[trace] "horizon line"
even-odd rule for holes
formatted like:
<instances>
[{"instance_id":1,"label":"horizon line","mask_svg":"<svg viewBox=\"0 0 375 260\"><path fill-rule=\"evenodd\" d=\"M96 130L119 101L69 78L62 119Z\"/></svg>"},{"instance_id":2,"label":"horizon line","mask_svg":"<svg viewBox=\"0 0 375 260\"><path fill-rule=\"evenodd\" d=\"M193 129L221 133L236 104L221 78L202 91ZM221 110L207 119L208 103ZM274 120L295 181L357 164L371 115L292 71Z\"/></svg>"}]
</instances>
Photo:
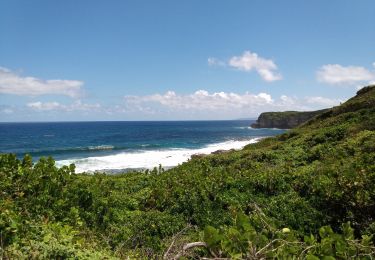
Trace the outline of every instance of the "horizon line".
<instances>
[{"instance_id":1,"label":"horizon line","mask_svg":"<svg viewBox=\"0 0 375 260\"><path fill-rule=\"evenodd\" d=\"M76 120L48 121L0 121L0 124L7 123L68 123L89 122L187 122L208 121L244 121L257 120L257 118L240 118L236 119L191 119L171 120L80 120Z\"/></svg>"}]
</instances>

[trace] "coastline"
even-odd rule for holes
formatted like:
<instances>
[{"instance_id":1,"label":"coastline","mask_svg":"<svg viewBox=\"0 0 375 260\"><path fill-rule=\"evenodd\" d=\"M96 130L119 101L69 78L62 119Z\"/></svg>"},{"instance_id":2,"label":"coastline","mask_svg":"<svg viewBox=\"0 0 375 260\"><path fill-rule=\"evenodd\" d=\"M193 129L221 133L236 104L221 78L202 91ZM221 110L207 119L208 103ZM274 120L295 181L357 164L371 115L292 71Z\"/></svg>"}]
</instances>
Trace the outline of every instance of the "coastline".
<instances>
[{"instance_id":1,"label":"coastline","mask_svg":"<svg viewBox=\"0 0 375 260\"><path fill-rule=\"evenodd\" d=\"M257 137L246 140L232 140L208 145L204 147L195 149L181 148L174 148L162 150L143 151L135 152L121 152L113 155L95 156L78 159L69 159L56 161L57 166L68 165L72 163L76 165L76 173L93 173L97 172L113 174L132 171L151 169L160 165L165 169L169 169L177 166L187 161L196 156L205 156L211 154L227 152L231 150L240 150L245 146L252 143L255 143L265 137Z\"/></svg>"}]
</instances>

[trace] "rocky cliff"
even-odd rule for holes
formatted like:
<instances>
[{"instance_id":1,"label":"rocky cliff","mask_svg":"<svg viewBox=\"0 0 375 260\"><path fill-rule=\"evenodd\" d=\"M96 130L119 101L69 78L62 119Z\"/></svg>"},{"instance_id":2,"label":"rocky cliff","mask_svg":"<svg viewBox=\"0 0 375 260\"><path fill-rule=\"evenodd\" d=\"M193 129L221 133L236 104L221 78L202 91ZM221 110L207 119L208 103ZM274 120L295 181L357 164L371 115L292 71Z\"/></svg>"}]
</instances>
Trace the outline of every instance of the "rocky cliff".
<instances>
[{"instance_id":1,"label":"rocky cliff","mask_svg":"<svg viewBox=\"0 0 375 260\"><path fill-rule=\"evenodd\" d=\"M272 128L289 129L295 127L328 110L327 108L322 110L312 111L300 112L296 111L274 112L267 112L261 113L257 120L258 121L250 126L256 128Z\"/></svg>"}]
</instances>

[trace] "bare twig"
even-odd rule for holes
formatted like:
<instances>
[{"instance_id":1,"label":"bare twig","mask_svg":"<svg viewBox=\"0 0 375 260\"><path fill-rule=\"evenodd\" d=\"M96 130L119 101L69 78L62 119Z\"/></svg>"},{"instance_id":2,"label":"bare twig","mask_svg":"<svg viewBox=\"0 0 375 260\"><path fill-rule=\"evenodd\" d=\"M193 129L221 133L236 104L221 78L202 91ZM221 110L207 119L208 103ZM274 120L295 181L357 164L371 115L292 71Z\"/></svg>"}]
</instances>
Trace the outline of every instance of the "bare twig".
<instances>
[{"instance_id":1,"label":"bare twig","mask_svg":"<svg viewBox=\"0 0 375 260\"><path fill-rule=\"evenodd\" d=\"M177 238L184 232L188 229L192 227L191 223L190 225L189 223L188 225L177 233L172 237L172 241L170 245L167 250L163 256L163 259L168 259L168 257L169 253L173 246Z\"/></svg>"},{"instance_id":2,"label":"bare twig","mask_svg":"<svg viewBox=\"0 0 375 260\"><path fill-rule=\"evenodd\" d=\"M373 256L375 254L370 253L368 254L362 253L364 254L359 254L355 256L366 256L370 257L371 260L374 259Z\"/></svg>"},{"instance_id":3,"label":"bare twig","mask_svg":"<svg viewBox=\"0 0 375 260\"><path fill-rule=\"evenodd\" d=\"M256 203L252 203L252 204L255 209L259 214L259 216L262 222L267 226L269 230L273 230L273 229L264 218L266 216L262 210Z\"/></svg>"},{"instance_id":4,"label":"bare twig","mask_svg":"<svg viewBox=\"0 0 375 260\"><path fill-rule=\"evenodd\" d=\"M258 255L263 251L266 249L274 243L278 241L284 241L281 239L277 239L273 240L265 246L258 251L257 251L255 255L257 256Z\"/></svg>"},{"instance_id":5,"label":"bare twig","mask_svg":"<svg viewBox=\"0 0 375 260\"><path fill-rule=\"evenodd\" d=\"M225 258L220 257L216 257L212 258L203 257L199 259L206 260L228 260L231 258L227 258L223 257Z\"/></svg>"},{"instance_id":6,"label":"bare twig","mask_svg":"<svg viewBox=\"0 0 375 260\"><path fill-rule=\"evenodd\" d=\"M169 252L173 246L175 242L175 239L173 239L170 245L167 250L163 256L163 259L168 259L168 256Z\"/></svg>"},{"instance_id":7,"label":"bare twig","mask_svg":"<svg viewBox=\"0 0 375 260\"><path fill-rule=\"evenodd\" d=\"M302 257L304 253L305 254L309 249L316 247L316 245L312 245L307 247L301 252L300 257Z\"/></svg>"},{"instance_id":8,"label":"bare twig","mask_svg":"<svg viewBox=\"0 0 375 260\"><path fill-rule=\"evenodd\" d=\"M207 249L207 244L204 242L191 242L193 243L189 243L185 245L184 246L182 252L179 253L172 259L177 260L181 257L184 256L186 251L192 248L199 247L206 247Z\"/></svg>"},{"instance_id":9,"label":"bare twig","mask_svg":"<svg viewBox=\"0 0 375 260\"><path fill-rule=\"evenodd\" d=\"M184 246L183 249L185 251L191 248L198 247L207 247L207 244L204 242L191 242L193 243L189 243Z\"/></svg>"},{"instance_id":10,"label":"bare twig","mask_svg":"<svg viewBox=\"0 0 375 260\"><path fill-rule=\"evenodd\" d=\"M375 248L374 246L367 246L360 244L358 240L352 240L346 239L347 242L352 244L352 245L365 248L372 249L374 250Z\"/></svg>"},{"instance_id":11,"label":"bare twig","mask_svg":"<svg viewBox=\"0 0 375 260\"><path fill-rule=\"evenodd\" d=\"M271 252L275 251L280 248L286 245L291 244L303 244L302 242L298 242L298 241L293 242L287 241L283 239L275 239L273 240L261 249L254 255L257 256L263 251L273 244L274 243L279 241L284 243L272 249Z\"/></svg>"}]
</instances>

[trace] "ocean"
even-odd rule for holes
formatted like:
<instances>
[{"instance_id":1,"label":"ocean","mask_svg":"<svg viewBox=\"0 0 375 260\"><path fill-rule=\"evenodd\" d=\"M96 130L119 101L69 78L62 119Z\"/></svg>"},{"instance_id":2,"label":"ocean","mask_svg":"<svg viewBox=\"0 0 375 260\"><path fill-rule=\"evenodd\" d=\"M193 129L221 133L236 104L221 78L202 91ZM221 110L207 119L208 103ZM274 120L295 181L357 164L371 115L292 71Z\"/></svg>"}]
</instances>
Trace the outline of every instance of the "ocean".
<instances>
[{"instance_id":1,"label":"ocean","mask_svg":"<svg viewBox=\"0 0 375 260\"><path fill-rule=\"evenodd\" d=\"M280 129L251 129L250 124L255 121L249 120L228 120L226 121L149 121L141 122L137 121L95 122L59 122L17 123L0 123L0 153L15 153L20 159L26 154L32 155L35 161L44 156L51 156L55 159L58 166L67 165L73 162L76 166L76 172L90 172L99 171L112 172L131 169L150 169L161 165L166 168L173 167L186 161L194 154L208 154L217 150L239 149L250 143L255 142L260 138L279 134L285 131Z\"/></svg>"}]
</instances>

